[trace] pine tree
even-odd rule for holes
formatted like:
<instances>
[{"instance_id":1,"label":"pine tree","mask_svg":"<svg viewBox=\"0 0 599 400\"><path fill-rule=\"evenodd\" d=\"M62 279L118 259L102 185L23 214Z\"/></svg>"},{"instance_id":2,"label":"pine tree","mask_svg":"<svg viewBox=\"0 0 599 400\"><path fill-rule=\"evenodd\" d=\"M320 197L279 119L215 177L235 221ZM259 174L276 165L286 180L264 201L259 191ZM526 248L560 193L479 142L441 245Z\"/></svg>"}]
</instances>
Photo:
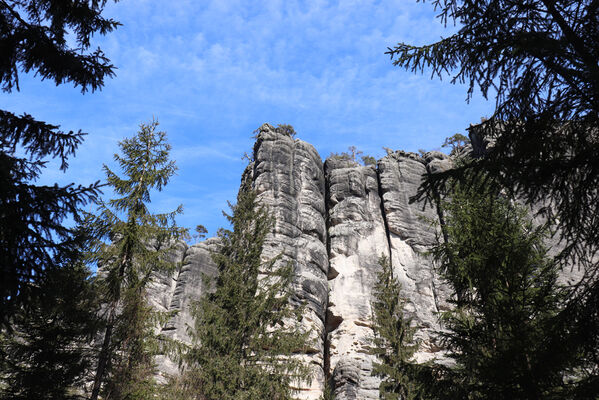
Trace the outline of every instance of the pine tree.
<instances>
[{"instance_id":1,"label":"pine tree","mask_svg":"<svg viewBox=\"0 0 599 400\"><path fill-rule=\"evenodd\" d=\"M557 225L563 244L560 262L567 268L576 265L584 269L586 275L580 284L571 288L568 304L561 317L564 327L552 340L566 342L571 352L594 363L595 377L599 380L599 226L599 162L599 61L599 3L595 0L497 0L489 1L433 0L440 21L445 24L452 23L459 27L455 33L434 43L417 46L401 43L388 51L396 65L415 72L430 71L433 77L451 76L453 83L467 83L468 99L478 88L484 97L494 97L496 105L493 115L469 131L474 144L478 142L479 158L452 170L428 176L420 189L418 197L434 198L452 177L463 181L487 177L515 198L524 199L528 204L547 205L539 210L543 216ZM492 144L483 152L484 144Z\"/></svg>"},{"instance_id":2,"label":"pine tree","mask_svg":"<svg viewBox=\"0 0 599 400\"><path fill-rule=\"evenodd\" d=\"M387 257L381 256L379 263L381 269L377 275L377 280L374 287L374 299L372 303L373 313L373 326L374 334L372 354L376 355L380 361L373 366L373 374L383 379L379 388L381 399L395 399L408 400L420 398L419 394L420 390L416 373L418 366L411 360L417 348L414 339L415 328L411 326L411 320L404 317L404 310L405 301L400 294L401 286L393 276L391 266Z\"/></svg>"},{"instance_id":3,"label":"pine tree","mask_svg":"<svg viewBox=\"0 0 599 400\"><path fill-rule=\"evenodd\" d=\"M77 234L76 228L64 226L62 221L71 218L77 221L80 216L79 208L98 198L99 183L86 186L72 184L64 186L47 186L34 184L49 158L55 158L61 162L60 168L63 172L68 166L67 162L83 139L84 133L60 131L59 126L36 120L29 114L17 115L6 110L0 110L0 237L0 323L9 328L11 315L32 301L29 285L43 275L43 271L53 265L64 263L66 259L76 260L85 238ZM114 67L99 48L92 52L88 52L93 34L104 35L114 30L119 23L101 16L106 1L22 0L2 0L0 4L0 85L3 91L19 90L19 71L32 72L44 79L52 79L57 85L69 82L84 91L102 88L105 78L114 76Z\"/></svg>"},{"instance_id":4,"label":"pine tree","mask_svg":"<svg viewBox=\"0 0 599 400\"><path fill-rule=\"evenodd\" d=\"M194 398L206 400L275 399L290 399L293 392L292 385L295 380L309 380L309 368L296 358L291 357L293 353L302 351L307 344L308 334L299 332L297 321L301 316L301 307L292 310L290 301L293 270L291 265L281 263L277 258L264 261L262 255L264 242L273 227L273 220L265 207L256 204L256 192L242 187L236 205L232 207L232 215L226 215L234 230L220 230L221 248L212 257L218 267L219 274L214 283L215 291L200 301L193 311L195 323L189 334L193 337L193 345L185 357L186 370L184 378Z\"/></svg>"},{"instance_id":5,"label":"pine tree","mask_svg":"<svg viewBox=\"0 0 599 400\"><path fill-rule=\"evenodd\" d=\"M175 216L183 211L181 205L173 212L161 214L151 214L148 208L151 189L162 190L176 170L174 162L169 160L170 145L166 141L166 133L156 131L158 121L152 121L149 125L141 124L137 135L119 143L123 154L113 156L125 175L122 179L105 165L108 183L119 197L99 204L99 216L88 216L88 226L93 235L99 239L90 251L89 260L100 266L99 281L105 305L106 327L94 381L91 399L96 400L103 384L104 399L146 399L152 396L155 390L153 357L158 351L159 340L154 333L154 328L161 317L146 304L145 288L155 273L170 273L176 267L167 257L179 237L185 235L185 230L176 226Z\"/></svg>"},{"instance_id":6,"label":"pine tree","mask_svg":"<svg viewBox=\"0 0 599 400\"><path fill-rule=\"evenodd\" d=\"M13 331L9 333L5 331L0 334L0 339L3 351L0 378L0 399L15 400L45 399L54 400L67 400L84 399L81 388L86 381L94 359L94 353L89 344L93 337L100 327L96 312L100 310L88 268L79 263L45 270L43 275L38 281L30 307L21 309L13 318Z\"/></svg>"},{"instance_id":7,"label":"pine tree","mask_svg":"<svg viewBox=\"0 0 599 400\"><path fill-rule=\"evenodd\" d=\"M438 261L441 274L453 291L455 308L442 314L442 320L448 331L442 334L450 355L457 364L450 375L454 388L458 388L456 396L471 399L555 399L576 398L573 394L579 385L585 385L585 377L580 374L584 362L567 353L570 349L552 345L550 337L561 329L557 324L564 301L564 289L557 284L559 266L548 255L543 243L545 238L543 226L535 228L527 217L526 210L482 183L473 187L457 183L451 193L451 199L443 203L445 218L442 228L447 240L437 245L432 252Z\"/></svg>"}]
</instances>

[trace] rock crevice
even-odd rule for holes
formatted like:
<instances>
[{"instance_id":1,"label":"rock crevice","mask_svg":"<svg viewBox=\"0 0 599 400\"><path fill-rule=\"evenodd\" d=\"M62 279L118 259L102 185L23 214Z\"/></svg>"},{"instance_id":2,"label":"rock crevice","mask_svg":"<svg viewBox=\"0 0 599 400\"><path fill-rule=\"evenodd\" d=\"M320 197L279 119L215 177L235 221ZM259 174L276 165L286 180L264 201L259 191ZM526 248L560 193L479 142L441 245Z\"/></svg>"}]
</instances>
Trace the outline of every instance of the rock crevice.
<instances>
[{"instance_id":1,"label":"rock crevice","mask_svg":"<svg viewBox=\"0 0 599 400\"><path fill-rule=\"evenodd\" d=\"M258 193L258 202L267 207L276 220L272 234L267 237L263 254L264 260L279 256L282 263L292 262L295 271L293 304L303 303L307 306L301 324L305 331L310 332L312 343L299 357L313 368L312 382L298 385L297 399L317 400L321 397L328 382L338 400L357 399L378 399L379 378L371 375L376 359L371 355L373 290L381 255L389 256L394 276L400 282L402 295L406 300L405 311L417 329L416 337L420 345L415 357L418 362L443 357L443 352L435 340L435 332L440 330L438 312L449 308L449 290L435 272L433 262L426 252L436 240L440 215L434 207L409 200L415 195L423 176L445 170L451 166L450 158L439 152L429 152L423 156L403 151L392 152L378 161L377 166L365 166L341 157L330 157L324 164L314 147L265 124L258 131L253 151L253 160L242 176L242 185L249 185ZM201 243L187 247L182 244L172 256L181 262L181 268L171 277L158 277L150 294L151 301L158 309L178 312L163 328L163 334L188 343L187 327L193 324L188 306L208 291L202 276L215 276L217 271L209 253L219 248L217 239L209 239ZM158 363L164 374L176 373L176 365L163 358Z\"/></svg>"}]
</instances>

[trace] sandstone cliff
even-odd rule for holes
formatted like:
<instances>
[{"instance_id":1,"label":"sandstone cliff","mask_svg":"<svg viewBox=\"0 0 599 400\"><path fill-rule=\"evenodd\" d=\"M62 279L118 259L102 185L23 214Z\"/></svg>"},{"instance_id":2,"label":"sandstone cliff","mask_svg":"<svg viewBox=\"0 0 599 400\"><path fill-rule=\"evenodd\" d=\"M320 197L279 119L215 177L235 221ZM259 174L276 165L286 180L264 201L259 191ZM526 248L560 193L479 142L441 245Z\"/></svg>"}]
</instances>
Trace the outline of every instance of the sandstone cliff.
<instances>
[{"instance_id":1,"label":"sandstone cliff","mask_svg":"<svg viewBox=\"0 0 599 400\"><path fill-rule=\"evenodd\" d=\"M309 306L301 323L312 336L315 344L300 356L313 367L312 385L301 385L298 395L299 399L319 399L327 382L333 389L337 399L378 399L379 380L371 375L373 358L370 354L372 289L378 268L378 259L383 254L391 260L394 274L401 283L403 296L408 300L407 309L418 329L417 337L421 346L415 358L420 361L443 357L442 351L435 341L433 332L440 329L436 314L447 307L448 290L435 274L431 260L426 254L427 247L435 241L435 223L437 216L435 209L416 203L410 204L409 198L414 195L423 175L450 167L450 161L444 154L437 152L426 153L425 157L401 151L391 153L378 161L377 166L362 166L352 161L333 157L324 162L310 144L277 131L266 123L260 128L253 151L253 158L244 175L276 218L276 225L266 244L263 255L266 259L282 253L282 261L291 261L295 269L294 296ZM172 277L157 280L152 289L152 302L163 310L178 311L177 315L163 327L164 333L183 341L189 341L185 326L192 324L188 306L206 292L201 274L213 275L217 272L209 254L218 245L214 238L202 243L180 249L172 256L181 263L181 269ZM176 365L163 358L159 366L164 373L176 373Z\"/></svg>"}]
</instances>

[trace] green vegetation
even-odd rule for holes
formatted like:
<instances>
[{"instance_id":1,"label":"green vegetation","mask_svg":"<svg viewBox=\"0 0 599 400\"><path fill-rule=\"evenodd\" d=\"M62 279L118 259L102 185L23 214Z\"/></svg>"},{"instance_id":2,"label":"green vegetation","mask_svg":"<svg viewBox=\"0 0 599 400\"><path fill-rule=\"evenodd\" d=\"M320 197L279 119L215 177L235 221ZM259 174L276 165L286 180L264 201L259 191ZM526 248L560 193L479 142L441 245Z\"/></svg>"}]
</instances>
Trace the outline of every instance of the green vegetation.
<instances>
[{"instance_id":1,"label":"green vegetation","mask_svg":"<svg viewBox=\"0 0 599 400\"><path fill-rule=\"evenodd\" d=\"M185 366L184 385L193 398L221 400L232 399L290 399L293 393L292 382L310 379L310 369L291 355L307 347L308 333L302 333L296 325L302 314L302 307L293 310L289 304L293 274L292 265L282 264L277 258L265 261L261 258L264 242L274 223L265 207L257 204L255 191L242 187L236 206L231 206L232 214L227 216L234 230L220 230L221 249L212 256L218 267L219 274L214 283L215 291L200 301L194 310L195 324L189 332L193 339L193 345L184 358Z\"/></svg>"},{"instance_id":2,"label":"green vegetation","mask_svg":"<svg viewBox=\"0 0 599 400\"><path fill-rule=\"evenodd\" d=\"M554 399L577 398L572 394L585 385L586 377L579 373L585 363L563 347L551 345L550 336L560 331L559 318L563 305L565 291L557 282L559 267L548 255L543 243L546 238L544 229L533 227L525 209L492 189L492 185L480 182L471 186L457 183L451 192L451 200L443 202L444 224L441 228L447 240L439 244L432 252L439 263L439 271L453 291L455 308L442 314L442 322L448 331L442 333L447 350L457 364L447 376L458 398L481 399Z\"/></svg>"},{"instance_id":3,"label":"green vegetation","mask_svg":"<svg viewBox=\"0 0 599 400\"><path fill-rule=\"evenodd\" d=\"M78 230L64 225L63 221L71 218L78 222L81 208L98 197L99 183L85 187L76 185L55 186L35 185L48 158L59 159L61 171L67 170L69 157L73 156L84 135L82 132L64 132L56 125L37 120L27 113L20 116L0 109L0 203L2 210L0 214L0 239L2 243L0 254L0 324L9 329L12 315L36 301L30 296L39 292L29 290L46 270L67 260L76 260L86 238ZM19 91L19 71L32 72L44 79L53 80L57 85L69 82L83 91L101 89L105 78L114 76L114 68L100 49L88 53L93 34L107 34L118 26L118 22L101 17L106 0L90 2L75 2L24 0L24 1L0 1L0 36L2 52L0 67L0 86L4 92Z\"/></svg>"},{"instance_id":4,"label":"green vegetation","mask_svg":"<svg viewBox=\"0 0 599 400\"><path fill-rule=\"evenodd\" d=\"M368 165L375 166L376 166L377 162L375 158L371 156L367 155L363 156L361 158L363 165L368 166Z\"/></svg>"},{"instance_id":5,"label":"green vegetation","mask_svg":"<svg viewBox=\"0 0 599 400\"><path fill-rule=\"evenodd\" d=\"M288 124L278 124L276 128L275 129L276 132L284 134L293 138L296 136L296 132L292 126Z\"/></svg>"},{"instance_id":6,"label":"green vegetation","mask_svg":"<svg viewBox=\"0 0 599 400\"><path fill-rule=\"evenodd\" d=\"M405 301L400 295L401 286L393 276L391 266L387 257L381 256L379 263L381 269L377 275L377 281L374 288L373 315L373 326L374 334L372 354L376 355L380 361L373 366L373 374L381 377L380 391L381 399L399 399L408 400L420 398L418 394L422 391L418 383L416 372L418 367L412 360L413 355L417 348L413 336L416 330L410 324L412 320L405 318L403 312Z\"/></svg>"},{"instance_id":7,"label":"green vegetation","mask_svg":"<svg viewBox=\"0 0 599 400\"><path fill-rule=\"evenodd\" d=\"M453 136L446 138L442 146L443 147L450 147L451 153L453 155L458 155L461 150L468 144L470 143L470 139L467 137L459 133L453 134Z\"/></svg>"},{"instance_id":8,"label":"green vegetation","mask_svg":"<svg viewBox=\"0 0 599 400\"><path fill-rule=\"evenodd\" d=\"M333 389L331 387L330 383L327 381L325 385L324 391L322 395L319 400L335 400L335 397Z\"/></svg>"},{"instance_id":9,"label":"green vegetation","mask_svg":"<svg viewBox=\"0 0 599 400\"><path fill-rule=\"evenodd\" d=\"M519 198L530 204L551 204L539 210L543 217L555 224L565 246L558 260L563 268L574 264L585 270L586 276L582 284L570 288L568 303L561 313L562 324L570 329L547 333L556 344L559 338L570 348L570 352L594 365L592 374L599 380L599 264L596 255L599 250L599 202L597 188L599 184L598 141L599 111L599 47L599 24L596 1L545 0L476 2L457 0L433 0L433 4L439 11L438 17L442 23L455 23L459 28L457 32L435 43L418 46L402 43L387 51L396 65L415 72L429 72L438 77L453 74L452 82L468 84L468 98L478 88L484 96L495 96L496 106L493 115L469 131L478 145L492 142L492 149L456 169L428 176L418 194L419 198L433 198L446 189L448 180L454 178L471 183L483 178L506 191L513 198Z\"/></svg>"},{"instance_id":10,"label":"green vegetation","mask_svg":"<svg viewBox=\"0 0 599 400\"><path fill-rule=\"evenodd\" d=\"M99 311L99 305L89 270L82 263L46 269L33 289L30 306L22 309L13 316L12 323L14 329L11 333L5 332L0 333L0 398L8 400L27 400L31 399L72 400L84 398L81 389L87 378L87 374L93 364L95 354L94 349L90 347L90 342L100 327L95 313Z\"/></svg>"},{"instance_id":11,"label":"green vegetation","mask_svg":"<svg viewBox=\"0 0 599 400\"><path fill-rule=\"evenodd\" d=\"M194 231L193 237L196 239L196 242L204 238L205 238L207 232L208 232L206 228L202 225L201 224L197 225Z\"/></svg>"},{"instance_id":12,"label":"green vegetation","mask_svg":"<svg viewBox=\"0 0 599 400\"><path fill-rule=\"evenodd\" d=\"M97 216L87 216L87 227L96 240L89 252L89 261L97 264L101 269L98 283L105 306L105 330L94 381L91 399L96 400L102 388L105 399L148 399L155 393L153 356L159 352L159 341L154 332L155 324L162 318L146 302L145 289L152 276L158 273L169 274L176 266L169 261L167 256L179 238L185 235L185 230L176 226L174 217L183 211L180 205L173 213L151 214L146 206L150 201L150 189L162 190L176 170L174 162L169 160L170 145L166 144L166 133L156 131L157 121L152 121L149 125L141 124L137 135L120 143L123 155L113 156L125 175L123 179L104 165L108 183L119 197L99 204Z\"/></svg>"},{"instance_id":13,"label":"green vegetation","mask_svg":"<svg viewBox=\"0 0 599 400\"><path fill-rule=\"evenodd\" d=\"M359 164L361 160L362 165L367 166L369 165L376 166L376 160L374 157L367 155L363 155L363 152L354 146L349 146L347 152L336 153L332 152L329 156L329 158L334 158L334 159L351 161Z\"/></svg>"}]
</instances>

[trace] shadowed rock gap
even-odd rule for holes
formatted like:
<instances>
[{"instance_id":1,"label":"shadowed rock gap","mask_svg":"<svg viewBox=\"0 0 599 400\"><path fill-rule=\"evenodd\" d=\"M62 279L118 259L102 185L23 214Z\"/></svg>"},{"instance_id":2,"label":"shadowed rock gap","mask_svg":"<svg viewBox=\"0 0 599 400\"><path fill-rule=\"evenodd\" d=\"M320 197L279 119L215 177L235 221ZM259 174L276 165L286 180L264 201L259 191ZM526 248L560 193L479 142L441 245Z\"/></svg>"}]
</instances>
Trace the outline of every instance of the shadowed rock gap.
<instances>
[{"instance_id":1,"label":"shadowed rock gap","mask_svg":"<svg viewBox=\"0 0 599 400\"><path fill-rule=\"evenodd\" d=\"M386 214L382 197L382 193L383 193L381 181L380 170L377 162L376 168L376 172L378 187L378 192L381 197L380 206L381 214L384 224L389 250L388 255L387 255L391 268L393 268L392 260L391 247L391 238Z\"/></svg>"}]
</instances>

